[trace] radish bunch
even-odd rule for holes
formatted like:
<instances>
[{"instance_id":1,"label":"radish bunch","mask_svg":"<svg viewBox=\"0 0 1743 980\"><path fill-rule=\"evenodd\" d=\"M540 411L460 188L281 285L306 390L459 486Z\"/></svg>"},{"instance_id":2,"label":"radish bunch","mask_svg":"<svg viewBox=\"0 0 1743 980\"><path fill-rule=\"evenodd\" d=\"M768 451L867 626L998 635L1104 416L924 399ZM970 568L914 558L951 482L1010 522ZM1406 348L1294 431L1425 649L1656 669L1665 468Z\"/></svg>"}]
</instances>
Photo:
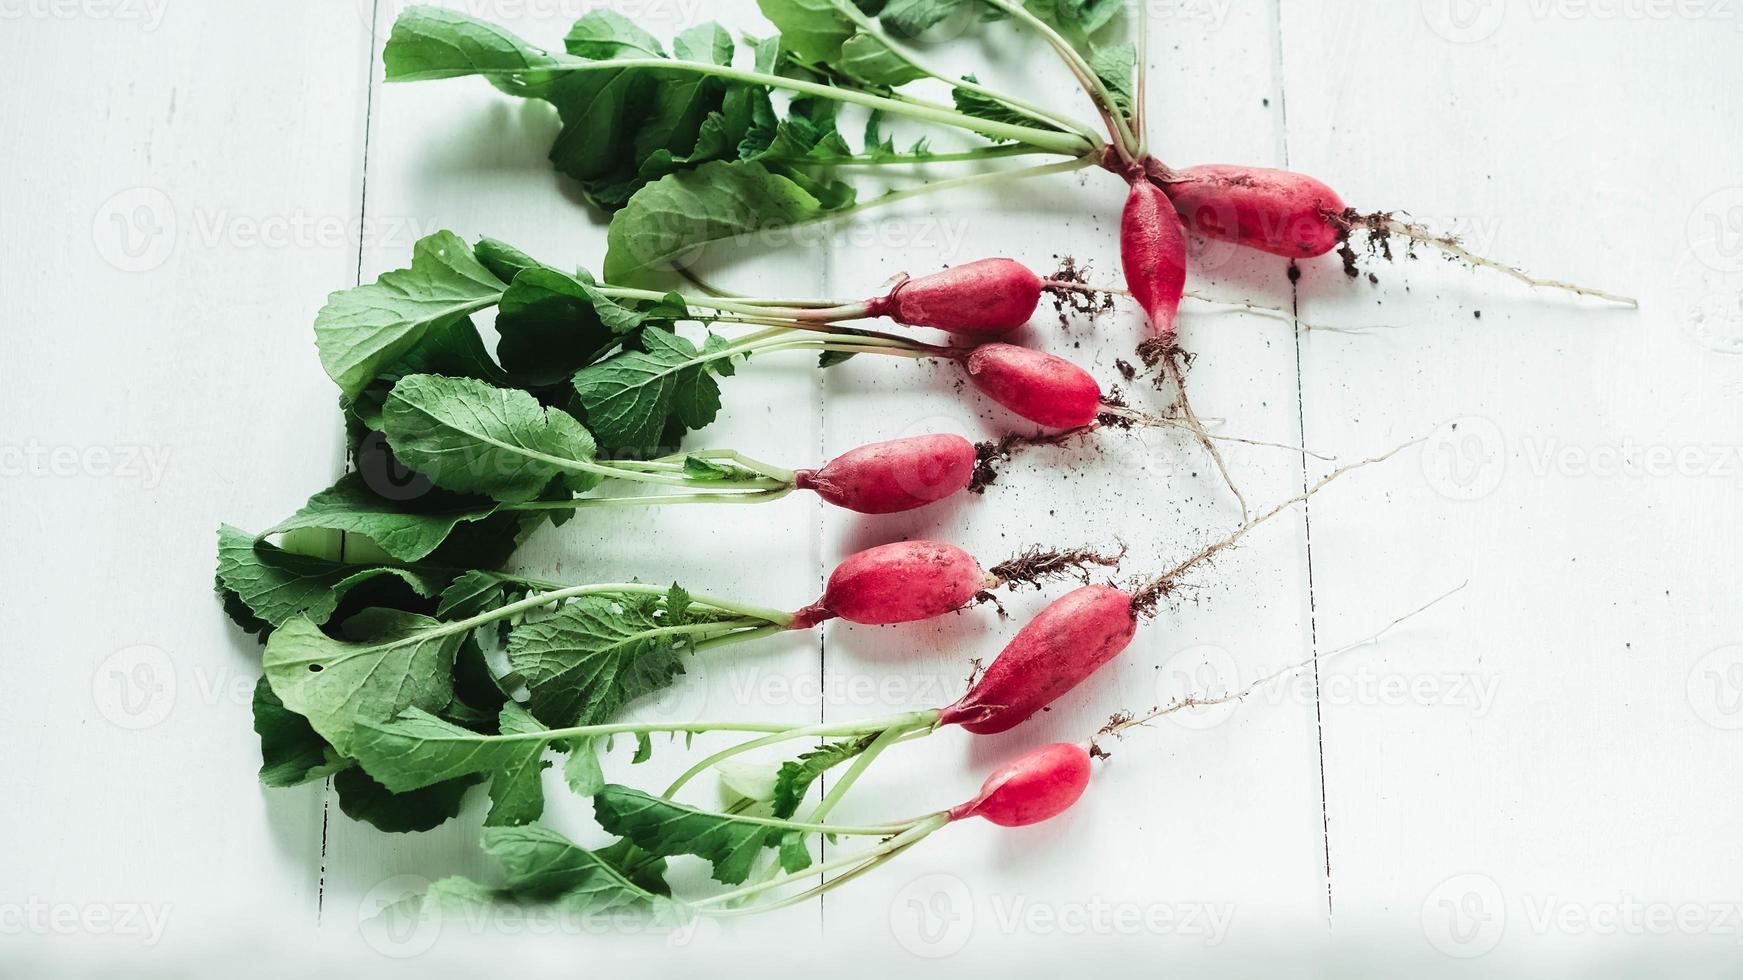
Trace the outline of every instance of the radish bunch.
<instances>
[{"instance_id":1,"label":"radish bunch","mask_svg":"<svg viewBox=\"0 0 1743 980\"><path fill-rule=\"evenodd\" d=\"M389 81L482 76L507 95L550 103L561 126L551 158L590 203L613 215L599 274L542 262L503 242L438 233L417 243L409 266L330 296L314 325L321 364L339 389L356 469L262 535L220 531L218 589L228 613L266 643L254 714L268 785L332 778L342 810L390 831L423 830L454 814L468 788L488 784L485 845L505 860L508 895L585 907L732 914L799 902L894 858L930 834L971 817L1018 828L1060 815L1085 793L1102 739L1173 708L1113 723L1085 742L1043 745L991 773L973 798L914 818L856 826L832 819L833 811L884 751L947 727L996 738L1057 703L1123 654L1182 577L1351 467L1254 519L1186 394L1179 316L1189 277L1188 231L1297 261L1349 249L1350 235L1403 236L1530 283L1628 303L1613 294L1530 277L1385 213L1359 214L1316 178L1258 167L1168 167L1148 148L1143 50L1088 45L1114 6L984 0L1001 22L1046 41L1089 97L1098 119L1089 124L931 64L902 39L935 24L952 5L766 2L777 36L747 43L714 24L695 25L666 46L614 12L588 12L558 47L539 47L451 9L415 6L401 13L382 58ZM1242 524L1167 572L1122 584L1091 579L1121 558L1085 551L1033 552L990 566L943 540L889 542L843 558L813 601L790 611L636 581L560 584L504 570L526 537L586 510L653 505L761 503L802 491L845 511L873 516L913 511L985 485L993 459L1103 426L1183 427L1205 447L1242 506ZM1126 289L1150 326L1139 353L1177 387L1178 419L1146 415L1070 360L1012 342L1047 292L1090 289L993 256L828 300L736 295L707 286L685 265L710 245L828 220L951 189L1099 168L1125 181L1117 241ZM1015 631L997 657L950 703L880 718L809 726L742 719L624 721L630 704L664 690L709 651L830 623L896 627L966 610L1003 588L1061 576L1082 579ZM1044 430L980 445L946 432L873 442L811 467L786 469L731 449L680 451L683 436L717 419L724 383L749 362L785 352L816 355L822 368L865 354L949 363L980 396ZM614 737L634 738L637 763L654 752L654 735L740 738L695 762L661 793L606 782L597 754ZM551 754L616 845L590 852L539 826ZM679 903L667 893L664 862L682 856L707 861L723 892ZM985 138L964 151L898 145L886 127L897 121ZM718 771L734 795L719 811L678 800L689 781ZM748 754L801 739L823 742L758 778ZM862 168L923 179L872 199L853 184ZM817 864L808 843L820 837L876 841ZM837 125L842 105L870 114L857 147ZM932 338L866 328L873 320L942 333ZM906 88L921 81L948 86L948 103ZM478 886L450 882L432 893L480 897ZM822 798L806 806L811 786L840 767ZM935 168L958 163L978 172L934 180ZM1004 161L1033 154L1058 160L1011 169Z\"/></svg>"}]
</instances>

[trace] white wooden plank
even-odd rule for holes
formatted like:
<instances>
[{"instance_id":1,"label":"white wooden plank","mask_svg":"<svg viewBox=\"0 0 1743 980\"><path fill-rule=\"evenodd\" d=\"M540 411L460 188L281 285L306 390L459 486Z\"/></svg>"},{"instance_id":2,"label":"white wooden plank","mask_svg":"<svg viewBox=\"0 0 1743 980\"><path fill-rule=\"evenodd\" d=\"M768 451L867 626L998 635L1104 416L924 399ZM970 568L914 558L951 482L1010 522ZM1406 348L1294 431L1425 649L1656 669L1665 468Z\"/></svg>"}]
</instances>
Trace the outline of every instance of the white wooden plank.
<instances>
[{"instance_id":1,"label":"white wooden plank","mask_svg":"<svg viewBox=\"0 0 1743 980\"><path fill-rule=\"evenodd\" d=\"M1705 847L1736 820L1736 793L1719 774L1736 771L1743 747L1726 727L1734 722L1735 593L1735 470L1712 467L1735 454L1739 360L1721 350L1737 338L1736 174L1702 136L1737 129L1735 25L1710 4L1705 17L1650 14L1651 5L1457 4L1287 4L1283 27L1291 167L1329 179L1357 209L1404 207L1432 223L1464 229L1477 249L1535 271L1640 295L1638 314L1525 290L1501 278L1436 261L1371 263L1380 283L1347 282L1334 258L1315 263L1301 282L1302 315L1319 322L1398 324L1363 336L1310 333L1302 341L1308 440L1377 450L1457 416L1411 461L1354 477L1312 506L1314 592L1321 649L1357 637L1466 577L1471 587L1384 646L1323 667L1329 678L1419 685L1412 694L1354 687L1324 707L1334 921L1343 928L1379 930L1414 951L1517 958L1575 946L1589 954L1661 934L1542 925L1544 908L1597 918L1631 900L1680 908L1735 898L1737 855ZM1697 457L1688 471L1634 469L1686 450ZM1453 7L1478 19L1448 20Z\"/></svg>"},{"instance_id":2,"label":"white wooden plank","mask_svg":"<svg viewBox=\"0 0 1743 980\"><path fill-rule=\"evenodd\" d=\"M354 24L310 7L249 2L199 8L150 4L18 5L9 9L0 47L10 78L0 98L9 135L0 149L0 287L8 351L1 363L7 561L0 568L7 675L0 696L9 742L0 895L9 917L3 940L56 959L82 947L111 949L147 964L186 954L233 925L242 906L272 922L314 922L322 790L265 791L255 780L260 751L250 728L249 696L259 671L257 644L227 623L210 594L219 522L260 529L291 510L322 482L338 452L338 432L310 421L332 416L333 395L314 358L308 325L325 292L354 274L367 44Z\"/></svg>"}]
</instances>

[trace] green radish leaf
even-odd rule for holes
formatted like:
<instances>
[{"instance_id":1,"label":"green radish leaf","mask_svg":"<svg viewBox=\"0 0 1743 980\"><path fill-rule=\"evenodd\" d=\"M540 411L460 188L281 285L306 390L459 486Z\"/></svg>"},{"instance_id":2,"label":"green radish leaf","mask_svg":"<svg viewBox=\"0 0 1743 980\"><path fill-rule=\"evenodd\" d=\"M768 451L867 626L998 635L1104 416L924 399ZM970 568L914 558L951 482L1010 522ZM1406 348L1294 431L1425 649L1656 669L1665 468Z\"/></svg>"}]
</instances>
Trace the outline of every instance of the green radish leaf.
<instances>
[{"instance_id":1,"label":"green radish leaf","mask_svg":"<svg viewBox=\"0 0 1743 980\"><path fill-rule=\"evenodd\" d=\"M555 477L562 476L569 490L583 493L597 486L602 478L585 468L594 461L597 449L591 436L573 417L559 409L545 407L524 390L496 388L470 379L415 374L396 384L383 409L383 430L397 458L447 490L488 495L511 504L538 499Z\"/></svg>"},{"instance_id":2,"label":"green radish leaf","mask_svg":"<svg viewBox=\"0 0 1743 980\"><path fill-rule=\"evenodd\" d=\"M421 896L411 896L383 907L373 918L388 923L390 928L396 929L395 935L413 935L423 914L433 910L487 909L495 906L501 898L497 890L466 878L455 875L433 881Z\"/></svg>"},{"instance_id":3,"label":"green radish leaf","mask_svg":"<svg viewBox=\"0 0 1743 980\"><path fill-rule=\"evenodd\" d=\"M449 717L459 723L480 726L497 723L502 710L510 701L508 693L491 668L480 641L480 633L475 630L467 635L456 655L454 674L454 699L446 710Z\"/></svg>"},{"instance_id":4,"label":"green radish leaf","mask_svg":"<svg viewBox=\"0 0 1743 980\"><path fill-rule=\"evenodd\" d=\"M353 766L335 774L333 782L342 812L353 819L368 823L384 832L403 833L428 831L457 815L466 792L478 781L473 777L464 777L407 793L392 793L362 770Z\"/></svg>"},{"instance_id":5,"label":"green radish leaf","mask_svg":"<svg viewBox=\"0 0 1743 980\"><path fill-rule=\"evenodd\" d=\"M1110 92L1118 110L1124 116L1129 117L1133 111L1137 52L1132 43L1127 42L1100 48L1089 55L1088 62L1091 69Z\"/></svg>"},{"instance_id":6,"label":"green radish leaf","mask_svg":"<svg viewBox=\"0 0 1743 980\"><path fill-rule=\"evenodd\" d=\"M396 359L380 365L376 377L345 406L350 415L369 429L379 431L382 426L382 408L393 386L403 377L420 373L472 378L501 387L511 384L511 379L486 350L476 327L468 316L447 323L434 325L409 349Z\"/></svg>"},{"instance_id":7,"label":"green radish leaf","mask_svg":"<svg viewBox=\"0 0 1743 980\"><path fill-rule=\"evenodd\" d=\"M659 601L640 597L591 596L582 596L551 613L522 622L510 632L507 646L510 665L529 687L529 709L548 724L562 726L604 723L617 715L626 703L669 686L683 671L680 657L691 647L690 635L670 632Z\"/></svg>"},{"instance_id":8,"label":"green radish leaf","mask_svg":"<svg viewBox=\"0 0 1743 980\"><path fill-rule=\"evenodd\" d=\"M447 326L495 303L507 286L475 259L470 248L455 234L443 231L424 238L415 245L411 267L384 273L377 281L331 294L316 318L315 332L322 365L348 398L358 396L384 367L414 347L431 328Z\"/></svg>"},{"instance_id":9,"label":"green radish leaf","mask_svg":"<svg viewBox=\"0 0 1743 980\"><path fill-rule=\"evenodd\" d=\"M693 600L689 592L674 581L664 598L664 619L669 626L683 626L698 623L714 621L727 617L692 611Z\"/></svg>"},{"instance_id":10,"label":"green radish leaf","mask_svg":"<svg viewBox=\"0 0 1743 980\"><path fill-rule=\"evenodd\" d=\"M818 368L829 368L840 364L856 356L857 352L847 351L824 351L818 357Z\"/></svg>"},{"instance_id":11,"label":"green radish leaf","mask_svg":"<svg viewBox=\"0 0 1743 980\"><path fill-rule=\"evenodd\" d=\"M389 791L403 793L466 777L489 779L491 808L485 822L489 825L510 825L531 822L541 814L544 802L540 774L550 764L543 759L547 738L514 738L523 735L538 735L548 730L521 707L511 702L502 707L499 724L501 735L482 734L451 724L421 709L409 709L390 721L360 724L349 750L366 772Z\"/></svg>"},{"instance_id":12,"label":"green radish leaf","mask_svg":"<svg viewBox=\"0 0 1743 980\"><path fill-rule=\"evenodd\" d=\"M502 241L488 237L481 237L474 247L474 257L500 280L512 284L512 280L522 271L535 268L550 268L519 249Z\"/></svg>"},{"instance_id":13,"label":"green radish leaf","mask_svg":"<svg viewBox=\"0 0 1743 980\"><path fill-rule=\"evenodd\" d=\"M1050 3L1037 5L1034 9L1037 14L1050 19L1058 26L1065 28L1069 33L1081 39L1097 32L1111 22L1125 8L1124 0L1054 0Z\"/></svg>"},{"instance_id":14,"label":"green radish leaf","mask_svg":"<svg viewBox=\"0 0 1743 980\"><path fill-rule=\"evenodd\" d=\"M470 570L458 576L440 594L436 614L439 619L465 619L500 607L538 591L551 591L559 586L502 573L480 570Z\"/></svg>"},{"instance_id":15,"label":"green radish leaf","mask_svg":"<svg viewBox=\"0 0 1743 980\"><path fill-rule=\"evenodd\" d=\"M758 0L758 6L765 17L778 28L782 47L808 62L827 64L840 59L842 45L858 32L858 28L834 0Z\"/></svg>"},{"instance_id":16,"label":"green radish leaf","mask_svg":"<svg viewBox=\"0 0 1743 980\"><path fill-rule=\"evenodd\" d=\"M730 886L746 881L762 848L779 846L783 828L736 816L708 812L653 796L623 785L609 784L594 796L595 817L606 832L626 838L643 850L664 857L695 855L711 862L714 879ZM803 854L803 865L791 866L801 855L782 852L783 864L789 871L802 870L810 864L809 853Z\"/></svg>"},{"instance_id":17,"label":"green radish leaf","mask_svg":"<svg viewBox=\"0 0 1743 980\"><path fill-rule=\"evenodd\" d=\"M597 206L614 211L644 184L674 170L709 160L733 159L741 142L751 137L761 118L772 115L766 89L699 73L686 67L688 63L729 64L735 51L730 33L712 23L686 30L673 44L677 57L668 59L658 42L620 15L606 11L589 12L572 27L565 41L567 54L548 53L495 26L452 12L415 8L401 15L384 57L389 81L481 75L509 94L549 101L564 123L549 154L556 168L580 182L583 191ZM671 66L612 67L610 61L667 59Z\"/></svg>"},{"instance_id":18,"label":"green radish leaf","mask_svg":"<svg viewBox=\"0 0 1743 980\"><path fill-rule=\"evenodd\" d=\"M676 58L688 61L727 65L731 63L736 52L736 44L728 31L717 23L709 22L692 27L673 38L673 52Z\"/></svg>"},{"instance_id":19,"label":"green radish leaf","mask_svg":"<svg viewBox=\"0 0 1743 980\"><path fill-rule=\"evenodd\" d=\"M865 752L878 736L874 733L858 738L831 742L802 754L796 759L782 764L775 777L771 806L775 816L781 818L791 817L797 810L811 786L824 772Z\"/></svg>"},{"instance_id":20,"label":"green radish leaf","mask_svg":"<svg viewBox=\"0 0 1743 980\"><path fill-rule=\"evenodd\" d=\"M379 915L408 928L424 913L446 909L470 909L514 902L542 905L570 914L587 915L657 913L678 924L690 917L682 904L670 900L663 859L653 858L622 841L595 851L584 850L548 828L532 825L521 827L486 827L481 845L502 865L505 887L493 889L456 875L433 882L422 897L388 906Z\"/></svg>"},{"instance_id":21,"label":"green radish leaf","mask_svg":"<svg viewBox=\"0 0 1743 980\"><path fill-rule=\"evenodd\" d=\"M488 500L431 494L417 500L395 501L379 496L368 487L363 478L355 473L344 476L333 486L316 494L295 515L262 532L264 536L302 528L323 528L364 536L397 561L411 562L426 558L446 541L459 525L482 521L494 514L497 506Z\"/></svg>"},{"instance_id":22,"label":"green radish leaf","mask_svg":"<svg viewBox=\"0 0 1743 980\"><path fill-rule=\"evenodd\" d=\"M571 55L589 60L635 59L665 57L665 52L658 40L640 28L622 14L608 9L590 11L572 26L565 38L565 50Z\"/></svg>"},{"instance_id":23,"label":"green radish leaf","mask_svg":"<svg viewBox=\"0 0 1743 980\"><path fill-rule=\"evenodd\" d=\"M720 407L720 391L709 365L725 363L726 358L699 350L686 339L663 330L647 329L638 336L645 350L624 352L578 371L572 380L590 427L607 449L618 451L657 449L670 421L675 421L687 429L699 428L713 421Z\"/></svg>"},{"instance_id":24,"label":"green radish leaf","mask_svg":"<svg viewBox=\"0 0 1743 980\"><path fill-rule=\"evenodd\" d=\"M574 739L566 760L563 773L566 784L572 792L581 797L592 797L604 787L605 779L598 756L596 739L592 738Z\"/></svg>"},{"instance_id":25,"label":"green radish leaf","mask_svg":"<svg viewBox=\"0 0 1743 980\"><path fill-rule=\"evenodd\" d=\"M266 679L286 708L308 719L312 727L342 754L350 755L350 746L360 724L390 720L409 707L438 712L452 700L452 667L463 634L447 624L415 614L380 608L362 611L343 625L349 640L329 638L311 619L299 617L289 620L269 638L263 656Z\"/></svg>"},{"instance_id":26,"label":"green radish leaf","mask_svg":"<svg viewBox=\"0 0 1743 980\"><path fill-rule=\"evenodd\" d=\"M216 577L219 590L233 595L258 619L275 627L300 614L317 623L325 623L350 589L371 579L385 576L400 579L418 596L431 597L442 587L447 577L401 567L349 564L287 552L227 524L219 528L219 559Z\"/></svg>"},{"instance_id":27,"label":"green radish leaf","mask_svg":"<svg viewBox=\"0 0 1743 980\"><path fill-rule=\"evenodd\" d=\"M1046 3L1024 3L1028 10L1055 28L1080 51L1088 51L1088 37L1112 22L1124 9L1123 0L1052 0ZM982 11L982 20L997 21L1007 20L1010 16L990 6Z\"/></svg>"},{"instance_id":28,"label":"green radish leaf","mask_svg":"<svg viewBox=\"0 0 1743 980\"><path fill-rule=\"evenodd\" d=\"M636 765L642 764L651 759L653 747L651 733L641 732L637 734L637 747L632 757L631 764Z\"/></svg>"},{"instance_id":29,"label":"green radish leaf","mask_svg":"<svg viewBox=\"0 0 1743 980\"><path fill-rule=\"evenodd\" d=\"M404 9L396 20L382 56L387 81L444 79L479 74L507 93L535 98L549 89L555 77L548 69L573 61L528 44L502 28L441 7L420 5Z\"/></svg>"},{"instance_id":30,"label":"green radish leaf","mask_svg":"<svg viewBox=\"0 0 1743 980\"><path fill-rule=\"evenodd\" d=\"M683 471L685 476L698 481L744 481L764 478L763 474L728 460L711 460L696 456L688 456L684 458Z\"/></svg>"},{"instance_id":31,"label":"green radish leaf","mask_svg":"<svg viewBox=\"0 0 1743 980\"><path fill-rule=\"evenodd\" d=\"M638 848L630 841L621 839L594 852L599 858L618 870L638 887L656 896L669 897L670 890L665 878L667 863L664 858L650 854Z\"/></svg>"},{"instance_id":32,"label":"green radish leaf","mask_svg":"<svg viewBox=\"0 0 1743 980\"><path fill-rule=\"evenodd\" d=\"M787 831L780 834L777 846L778 861L782 869L789 872L801 871L810 866L812 862L812 856L805 840L806 835L798 831Z\"/></svg>"},{"instance_id":33,"label":"green radish leaf","mask_svg":"<svg viewBox=\"0 0 1743 980\"><path fill-rule=\"evenodd\" d=\"M829 213L823 202L789 177L776 174L756 162L731 163L714 161L685 172L671 174L640 189L611 223L604 271L607 281L624 284L671 267L675 261L711 243L723 242L821 219Z\"/></svg>"},{"instance_id":34,"label":"green radish leaf","mask_svg":"<svg viewBox=\"0 0 1743 980\"><path fill-rule=\"evenodd\" d=\"M262 677L256 685L253 697L253 728L260 738L262 763L258 776L264 785L279 788L289 787L333 775L351 765L314 731L306 719L287 709L273 692L266 678Z\"/></svg>"},{"instance_id":35,"label":"green radish leaf","mask_svg":"<svg viewBox=\"0 0 1743 980\"><path fill-rule=\"evenodd\" d=\"M618 845L595 851L583 849L546 827L532 825L521 827L486 827L482 837L483 848L503 867L505 886L500 889L488 889L462 878L444 879L433 884L424 897L424 908L476 905L482 902L520 901L552 906L572 914L600 914L658 910L669 913L680 910L670 899L663 877L664 861L656 860L647 865L647 873L626 874L625 868L635 866L642 854Z\"/></svg>"},{"instance_id":36,"label":"green radish leaf","mask_svg":"<svg viewBox=\"0 0 1743 980\"><path fill-rule=\"evenodd\" d=\"M968 0L890 0L889 4L883 6L879 15L881 23L902 35L913 37L943 21L963 6Z\"/></svg>"},{"instance_id":37,"label":"green radish leaf","mask_svg":"<svg viewBox=\"0 0 1743 980\"><path fill-rule=\"evenodd\" d=\"M845 0L758 0L759 7L767 18L779 28L782 45L804 61L832 65L851 77L875 86L894 87L926 76L909 59L877 37L863 32L853 7Z\"/></svg>"},{"instance_id":38,"label":"green radish leaf","mask_svg":"<svg viewBox=\"0 0 1743 980\"><path fill-rule=\"evenodd\" d=\"M484 833L484 848L503 865L508 890L522 896L556 902L566 910L596 912L649 906L663 898L664 883L657 892L629 878L612 858L625 853L620 847L588 852L547 828L533 826L518 828L492 828Z\"/></svg>"},{"instance_id":39,"label":"green radish leaf","mask_svg":"<svg viewBox=\"0 0 1743 980\"><path fill-rule=\"evenodd\" d=\"M496 326L498 334L497 356L505 369L517 379L537 388L557 383L617 344L621 335L639 327L645 318L603 296L590 284L553 268L530 268L517 274L500 300Z\"/></svg>"},{"instance_id":40,"label":"green radish leaf","mask_svg":"<svg viewBox=\"0 0 1743 980\"><path fill-rule=\"evenodd\" d=\"M873 86L892 88L927 77L912 61L879 38L869 34L859 33L850 38L842 45L838 65L847 75Z\"/></svg>"},{"instance_id":41,"label":"green radish leaf","mask_svg":"<svg viewBox=\"0 0 1743 980\"><path fill-rule=\"evenodd\" d=\"M952 89L952 98L957 111L986 120L1047 130L1062 131L1057 125L1047 120L1030 116L1004 103L971 90L958 87ZM978 83L977 77L972 74L961 76L965 82Z\"/></svg>"},{"instance_id":42,"label":"green radish leaf","mask_svg":"<svg viewBox=\"0 0 1743 980\"><path fill-rule=\"evenodd\" d=\"M767 149L750 159L763 162L804 165L815 162L825 162L853 155L852 148L837 129L838 103L816 98L802 97L791 100L788 116L775 127L774 135ZM792 179L798 179L791 170L784 172Z\"/></svg>"}]
</instances>

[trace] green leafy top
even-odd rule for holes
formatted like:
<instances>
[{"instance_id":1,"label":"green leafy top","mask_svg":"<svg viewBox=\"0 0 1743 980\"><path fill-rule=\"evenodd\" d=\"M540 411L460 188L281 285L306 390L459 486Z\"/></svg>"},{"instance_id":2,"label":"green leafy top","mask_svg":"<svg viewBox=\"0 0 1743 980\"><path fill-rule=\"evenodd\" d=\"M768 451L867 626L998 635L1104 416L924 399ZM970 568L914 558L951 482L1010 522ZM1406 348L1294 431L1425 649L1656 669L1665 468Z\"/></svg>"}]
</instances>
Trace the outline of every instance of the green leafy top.
<instances>
[{"instance_id":1,"label":"green leafy top","mask_svg":"<svg viewBox=\"0 0 1743 980\"><path fill-rule=\"evenodd\" d=\"M348 398L357 395L393 360L409 351L430 330L448 326L495 303L507 286L475 259L471 249L452 232L439 232L416 243L410 268L385 273L376 282L333 293L317 316L315 329L323 366Z\"/></svg>"},{"instance_id":2,"label":"green leafy top","mask_svg":"<svg viewBox=\"0 0 1743 980\"><path fill-rule=\"evenodd\" d=\"M731 814L713 813L650 795L629 787L614 784L605 786L594 798L596 819L607 832L626 838L649 853L667 857L686 854L702 857L712 862L714 879L726 884L740 884L748 878L763 848L778 847L783 868L790 872L802 870L812 862L804 846L782 846L788 829L778 821Z\"/></svg>"},{"instance_id":3,"label":"green leafy top","mask_svg":"<svg viewBox=\"0 0 1743 980\"><path fill-rule=\"evenodd\" d=\"M503 866L504 884L500 889L490 889L463 878L449 878L433 883L423 902L436 907L510 901L546 904L576 914L602 914L620 912L648 912L681 913L681 906L671 901L663 876L665 862L622 845L592 851L579 847L553 830L538 825L486 827L481 841L486 852Z\"/></svg>"},{"instance_id":4,"label":"green leafy top","mask_svg":"<svg viewBox=\"0 0 1743 980\"><path fill-rule=\"evenodd\" d=\"M541 406L533 396L521 390L497 388L471 379L416 374L399 380L383 407L383 430L396 456L443 488L457 492L483 494L508 503L536 500L559 475L569 491L583 494L599 484L602 471L593 464L596 448L592 435L565 411Z\"/></svg>"},{"instance_id":5,"label":"green leafy top","mask_svg":"<svg viewBox=\"0 0 1743 980\"><path fill-rule=\"evenodd\" d=\"M360 722L393 718L408 707L438 712L451 701L453 659L463 636L460 630L426 617L391 609L369 609L343 624L349 639L336 639L325 634L313 620L300 616L289 620L269 637L263 657L266 678L286 708L308 719L314 730L345 755Z\"/></svg>"}]
</instances>

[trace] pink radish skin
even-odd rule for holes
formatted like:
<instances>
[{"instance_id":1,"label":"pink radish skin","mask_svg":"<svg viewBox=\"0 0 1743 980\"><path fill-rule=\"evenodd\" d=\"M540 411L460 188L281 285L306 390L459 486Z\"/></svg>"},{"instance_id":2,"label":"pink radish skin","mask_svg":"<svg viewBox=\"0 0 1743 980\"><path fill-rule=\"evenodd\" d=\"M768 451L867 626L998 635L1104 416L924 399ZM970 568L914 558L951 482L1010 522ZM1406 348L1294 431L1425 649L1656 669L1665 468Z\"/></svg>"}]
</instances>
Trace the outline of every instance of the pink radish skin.
<instances>
[{"instance_id":1,"label":"pink radish skin","mask_svg":"<svg viewBox=\"0 0 1743 980\"><path fill-rule=\"evenodd\" d=\"M1206 165L1164 172L1152 166L1151 178L1159 184L1186 223L1199 233L1284 257L1295 258L1319 256L1338 248L1344 238L1343 216L1347 206L1335 191L1315 178L1283 170L1225 165Z\"/></svg>"},{"instance_id":2,"label":"pink radish skin","mask_svg":"<svg viewBox=\"0 0 1743 980\"><path fill-rule=\"evenodd\" d=\"M1000 826L1013 827L1030 825L1050 819L1072 806L1083 795L1091 774L1091 759L1086 747L1068 743L1056 743L1039 748L992 773L986 780L976 798L948 811L952 821L978 815Z\"/></svg>"},{"instance_id":3,"label":"pink radish skin","mask_svg":"<svg viewBox=\"0 0 1743 980\"><path fill-rule=\"evenodd\" d=\"M935 617L965 607L977 594L995 583L974 558L958 548L941 542L923 540L888 544L861 551L841 562L830 576L823 596L815 603L795 613L791 629L804 629L836 617L858 624L883 625L916 621Z\"/></svg>"},{"instance_id":4,"label":"pink radish skin","mask_svg":"<svg viewBox=\"0 0 1743 980\"><path fill-rule=\"evenodd\" d=\"M954 434L933 434L875 443L842 454L818 470L802 469L794 473L794 485L800 490L812 490L828 503L863 514L888 514L917 508L955 494L970 484L976 460L975 447L967 440Z\"/></svg>"},{"instance_id":5,"label":"pink radish skin","mask_svg":"<svg viewBox=\"0 0 1743 980\"><path fill-rule=\"evenodd\" d=\"M900 283L886 295L867 302L867 316L888 317L903 324L934 328L962 335L992 336L1004 334L1030 320L1039 302L1043 284L1037 275L1021 264L1008 258L986 258Z\"/></svg>"},{"instance_id":6,"label":"pink radish skin","mask_svg":"<svg viewBox=\"0 0 1743 980\"><path fill-rule=\"evenodd\" d=\"M1166 194L1139 173L1132 182L1123 212L1120 232L1122 264L1127 286L1161 337L1171 340L1175 334L1175 320L1186 282L1186 250L1184 229Z\"/></svg>"},{"instance_id":7,"label":"pink radish skin","mask_svg":"<svg viewBox=\"0 0 1743 980\"><path fill-rule=\"evenodd\" d=\"M1053 355L1010 344L990 343L977 346L966 359L966 369L974 385L994 401L1024 418L1042 425L1057 428L1075 428L1087 425L1095 420L1102 404L1102 392L1094 378L1071 362Z\"/></svg>"},{"instance_id":8,"label":"pink radish skin","mask_svg":"<svg viewBox=\"0 0 1743 980\"><path fill-rule=\"evenodd\" d=\"M939 724L958 724L973 734L997 734L1018 725L1084 680L1129 645L1138 624L1127 593L1109 586L1095 585L1078 588L1051 603L1019 631L962 699L942 711Z\"/></svg>"}]
</instances>

